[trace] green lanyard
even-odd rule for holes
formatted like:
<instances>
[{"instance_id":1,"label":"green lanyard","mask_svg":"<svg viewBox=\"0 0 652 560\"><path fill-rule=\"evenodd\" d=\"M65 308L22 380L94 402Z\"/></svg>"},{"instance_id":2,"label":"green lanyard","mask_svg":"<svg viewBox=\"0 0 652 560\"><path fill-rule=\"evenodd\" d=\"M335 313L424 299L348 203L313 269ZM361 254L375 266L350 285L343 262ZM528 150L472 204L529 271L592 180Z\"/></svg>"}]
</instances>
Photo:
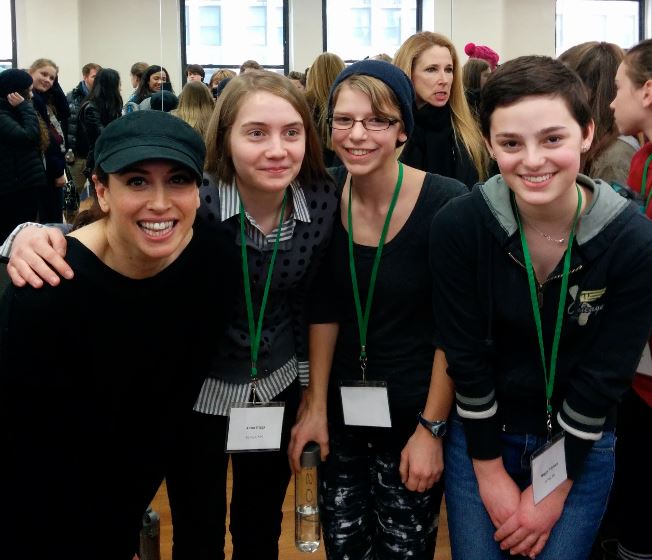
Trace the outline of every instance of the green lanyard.
<instances>
[{"instance_id":1,"label":"green lanyard","mask_svg":"<svg viewBox=\"0 0 652 560\"><path fill-rule=\"evenodd\" d=\"M647 178L650 164L652 161L652 153L647 158L645 162L642 176L641 187L641 197L645 199L644 212L646 212L652 198L652 188L646 199L647 182Z\"/></svg>"},{"instance_id":2,"label":"green lanyard","mask_svg":"<svg viewBox=\"0 0 652 560\"><path fill-rule=\"evenodd\" d=\"M582 194L576 183L578 198L577 208L568 242L568 246L565 254L557 315L550 359L550 365L548 369L546 361L540 313L533 267L525 233L522 225L513 192L511 196L519 229L527 273L533 313L537 332L542 364L546 386L546 399L548 440L550 440L552 433L552 409L551 402L556 371L557 358L563 318L567 293L567 289L571 258L571 251L577 222L580 214L582 202Z\"/></svg>"},{"instance_id":3,"label":"green lanyard","mask_svg":"<svg viewBox=\"0 0 652 560\"><path fill-rule=\"evenodd\" d=\"M359 357L362 371L363 381L366 381L367 356L366 345L367 331L372 300L379 266L384 245L392 215L401 189L403 178L403 164L398 161L399 169L398 176L388 211L381 234L373 263L364 313L362 310L354 259L353 242L352 197L352 177L349 183L348 220L348 241L350 270L352 281L353 294L357 316L361 349Z\"/></svg>"},{"instance_id":4,"label":"green lanyard","mask_svg":"<svg viewBox=\"0 0 652 560\"><path fill-rule=\"evenodd\" d=\"M250 338L251 368L252 387L254 392L254 401L257 376L257 361L262 331L263 319L275 263L280 241L281 231L284 217L287 199L287 189L284 194L278 226L272 255L268 269L257 325L255 323L251 291L246 244L244 207L241 199L239 204L242 263L242 268L244 280L244 288Z\"/></svg>"}]
</instances>

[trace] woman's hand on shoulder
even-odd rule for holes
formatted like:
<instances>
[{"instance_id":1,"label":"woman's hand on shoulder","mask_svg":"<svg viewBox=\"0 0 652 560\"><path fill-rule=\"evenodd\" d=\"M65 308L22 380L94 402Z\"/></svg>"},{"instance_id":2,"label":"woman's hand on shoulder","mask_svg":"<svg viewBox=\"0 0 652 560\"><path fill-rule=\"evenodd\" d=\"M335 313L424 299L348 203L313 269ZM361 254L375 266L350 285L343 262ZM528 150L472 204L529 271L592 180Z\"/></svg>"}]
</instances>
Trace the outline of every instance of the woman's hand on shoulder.
<instances>
[{"instance_id":1,"label":"woman's hand on shoulder","mask_svg":"<svg viewBox=\"0 0 652 560\"><path fill-rule=\"evenodd\" d=\"M66 252L67 243L65 237L58 229L49 227L27 226L18 233L13 242L7 270L12 281L16 286L21 287L28 284L35 288L42 288L44 280L53 286L59 285L60 280L58 274L69 280L73 277L73 272L64 259Z\"/></svg>"},{"instance_id":2,"label":"woman's hand on shoulder","mask_svg":"<svg viewBox=\"0 0 652 560\"><path fill-rule=\"evenodd\" d=\"M512 555L524 555L534 559L543 549L555 524L561 516L565 501L571 489L572 481L567 480L558 487L536 505L534 503L533 490L531 485L523 491L517 511L495 532L495 539L500 542L501 550L509 550Z\"/></svg>"},{"instance_id":3,"label":"woman's hand on shoulder","mask_svg":"<svg viewBox=\"0 0 652 560\"><path fill-rule=\"evenodd\" d=\"M326 403L316 403L312 397L309 388L304 391L297 415L297 421L291 431L291 438L288 449L288 455L291 469L296 473L301 470L300 460L301 454L306 444L311 441L318 443L320 447L321 460L325 461L329 453L329 440Z\"/></svg>"},{"instance_id":4,"label":"woman's hand on shoulder","mask_svg":"<svg viewBox=\"0 0 652 560\"><path fill-rule=\"evenodd\" d=\"M399 469L401 480L407 489L411 491L424 492L429 489L440 479L444 469L443 456L443 439L435 438L422 426L418 425L415 431L408 440L401 453L401 459Z\"/></svg>"}]
</instances>

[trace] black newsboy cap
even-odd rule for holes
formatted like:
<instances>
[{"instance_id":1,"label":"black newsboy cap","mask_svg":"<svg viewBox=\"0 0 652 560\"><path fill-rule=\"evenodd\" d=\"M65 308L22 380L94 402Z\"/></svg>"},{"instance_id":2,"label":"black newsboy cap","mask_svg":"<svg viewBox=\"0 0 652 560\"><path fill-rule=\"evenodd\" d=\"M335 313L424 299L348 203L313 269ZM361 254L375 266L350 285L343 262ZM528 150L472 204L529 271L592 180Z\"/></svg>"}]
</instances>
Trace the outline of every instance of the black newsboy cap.
<instances>
[{"instance_id":1,"label":"black newsboy cap","mask_svg":"<svg viewBox=\"0 0 652 560\"><path fill-rule=\"evenodd\" d=\"M198 183L201 182L205 156L205 145L201 136L190 125L178 118L163 111L135 111L115 120L103 130L95 145L95 162L105 173L115 173L141 161L156 159L174 161L186 166L195 173Z\"/></svg>"}]
</instances>

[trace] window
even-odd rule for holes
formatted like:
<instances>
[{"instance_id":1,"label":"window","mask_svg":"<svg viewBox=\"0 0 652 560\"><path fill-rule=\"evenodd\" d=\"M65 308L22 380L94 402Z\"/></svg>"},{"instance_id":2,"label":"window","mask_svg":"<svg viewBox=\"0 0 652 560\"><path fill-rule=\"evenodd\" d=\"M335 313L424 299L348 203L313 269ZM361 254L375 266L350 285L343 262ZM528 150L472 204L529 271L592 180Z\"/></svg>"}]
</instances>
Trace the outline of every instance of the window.
<instances>
[{"instance_id":1,"label":"window","mask_svg":"<svg viewBox=\"0 0 652 560\"><path fill-rule=\"evenodd\" d=\"M604 41L614 43L624 48L629 48L639 42L641 35L641 14L642 2L635 0L556 0L556 54L559 55L572 46L588 41Z\"/></svg>"},{"instance_id":2,"label":"window","mask_svg":"<svg viewBox=\"0 0 652 560\"><path fill-rule=\"evenodd\" d=\"M352 36L356 44L366 46L370 45L371 35L371 12L369 8L351 8L350 10L353 22L352 31Z\"/></svg>"},{"instance_id":3,"label":"window","mask_svg":"<svg viewBox=\"0 0 652 560\"><path fill-rule=\"evenodd\" d=\"M266 40L267 28L267 21L266 6L254 6L249 8L249 24L247 27L247 35L249 44L259 46L265 46L267 42Z\"/></svg>"},{"instance_id":4,"label":"window","mask_svg":"<svg viewBox=\"0 0 652 560\"><path fill-rule=\"evenodd\" d=\"M218 46L221 45L221 6L203 6L199 8L200 26L200 45Z\"/></svg>"},{"instance_id":5,"label":"window","mask_svg":"<svg viewBox=\"0 0 652 560\"><path fill-rule=\"evenodd\" d=\"M393 56L403 41L418 30L431 30L434 24L434 0L352 0L345 2L338 0L323 0L323 8L325 32L323 50L335 53L348 62L383 53Z\"/></svg>"},{"instance_id":6,"label":"window","mask_svg":"<svg viewBox=\"0 0 652 560\"><path fill-rule=\"evenodd\" d=\"M267 68L285 72L288 66L287 37L288 0L184 0L185 10L180 11L182 16L181 29L185 31L185 39L182 43L182 66L192 63L201 65L206 69L207 81L215 68L231 68L237 70L244 61L250 59L255 60Z\"/></svg>"},{"instance_id":7,"label":"window","mask_svg":"<svg viewBox=\"0 0 652 560\"><path fill-rule=\"evenodd\" d=\"M15 0L0 0L0 71L9 68L15 68L17 65L17 59L15 29Z\"/></svg>"}]
</instances>

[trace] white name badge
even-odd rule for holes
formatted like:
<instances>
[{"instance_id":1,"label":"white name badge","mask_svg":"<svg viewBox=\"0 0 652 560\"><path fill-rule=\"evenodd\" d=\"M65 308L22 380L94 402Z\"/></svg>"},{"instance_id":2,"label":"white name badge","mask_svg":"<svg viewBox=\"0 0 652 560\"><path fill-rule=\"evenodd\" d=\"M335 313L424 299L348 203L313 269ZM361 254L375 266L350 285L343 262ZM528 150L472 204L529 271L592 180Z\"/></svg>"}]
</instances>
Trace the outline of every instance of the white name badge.
<instances>
[{"instance_id":1,"label":"white name badge","mask_svg":"<svg viewBox=\"0 0 652 560\"><path fill-rule=\"evenodd\" d=\"M262 403L234 403L230 409L225 451L230 453L235 452L260 451L276 451L280 449L284 410L284 403L280 402Z\"/></svg>"},{"instance_id":2,"label":"white name badge","mask_svg":"<svg viewBox=\"0 0 652 560\"><path fill-rule=\"evenodd\" d=\"M340 382L340 388L345 425L358 426L383 427L391 427L391 421L386 382L348 382Z\"/></svg>"},{"instance_id":3,"label":"white name badge","mask_svg":"<svg viewBox=\"0 0 652 560\"><path fill-rule=\"evenodd\" d=\"M565 459L564 444L565 438L563 434L558 434L549 442L536 451L531 458L531 467L534 503L537 504L553 491L567 479L567 475Z\"/></svg>"}]
</instances>

